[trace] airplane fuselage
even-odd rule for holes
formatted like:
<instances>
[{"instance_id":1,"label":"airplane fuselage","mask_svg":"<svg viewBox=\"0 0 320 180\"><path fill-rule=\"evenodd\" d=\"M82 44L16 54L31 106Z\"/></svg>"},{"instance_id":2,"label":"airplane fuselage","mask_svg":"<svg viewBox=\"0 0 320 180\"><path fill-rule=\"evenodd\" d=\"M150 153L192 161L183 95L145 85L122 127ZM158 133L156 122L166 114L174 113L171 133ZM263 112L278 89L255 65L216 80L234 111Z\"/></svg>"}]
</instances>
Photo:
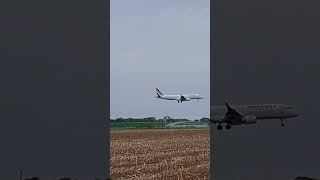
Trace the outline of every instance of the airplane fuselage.
<instances>
[{"instance_id":1,"label":"airplane fuselage","mask_svg":"<svg viewBox=\"0 0 320 180\"><path fill-rule=\"evenodd\" d=\"M245 116L252 115L253 115L258 119L279 119L284 118L282 119L288 118L295 117L298 115L293 107L281 104L256 104L252 105L232 105L232 108L240 113ZM217 119L218 120L222 118L220 117L224 117L227 112L227 107L225 106L220 105L218 106L214 106L212 107L213 119Z\"/></svg>"},{"instance_id":2,"label":"airplane fuselage","mask_svg":"<svg viewBox=\"0 0 320 180\"><path fill-rule=\"evenodd\" d=\"M158 96L158 98L169 100L179 100L181 99L181 95L161 95L163 96ZM183 94L183 97L187 98L183 101L186 101L194 99L204 99L198 94Z\"/></svg>"},{"instance_id":3,"label":"airplane fuselage","mask_svg":"<svg viewBox=\"0 0 320 180\"><path fill-rule=\"evenodd\" d=\"M198 94L185 94L181 95L183 94L177 95L166 95L161 93L159 89L156 88L156 96L157 94L156 98L168 100L174 100L178 102L179 104L179 102L188 101L195 99L203 99L203 97L202 97Z\"/></svg>"},{"instance_id":4,"label":"airplane fuselage","mask_svg":"<svg viewBox=\"0 0 320 180\"><path fill-rule=\"evenodd\" d=\"M280 119L283 125L283 119L293 118L298 116L298 114L294 108L290 106L282 104L253 104L251 105L232 105L232 107L222 106L223 105L216 106L212 106L211 109L212 118L211 118L214 123L218 123L219 125L223 123L227 124L229 129L231 125L254 124L257 120L274 119ZM221 130L221 125L220 128Z\"/></svg>"}]
</instances>

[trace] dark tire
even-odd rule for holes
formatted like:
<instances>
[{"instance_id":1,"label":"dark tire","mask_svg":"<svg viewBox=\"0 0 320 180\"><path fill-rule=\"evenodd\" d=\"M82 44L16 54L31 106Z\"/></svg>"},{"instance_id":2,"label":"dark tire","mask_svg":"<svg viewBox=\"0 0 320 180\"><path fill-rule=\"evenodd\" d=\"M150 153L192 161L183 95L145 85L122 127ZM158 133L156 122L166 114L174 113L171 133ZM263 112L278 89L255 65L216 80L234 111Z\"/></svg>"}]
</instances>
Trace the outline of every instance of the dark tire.
<instances>
[{"instance_id":1,"label":"dark tire","mask_svg":"<svg viewBox=\"0 0 320 180\"><path fill-rule=\"evenodd\" d=\"M227 124L226 127L226 129L231 129L231 125Z\"/></svg>"},{"instance_id":2,"label":"dark tire","mask_svg":"<svg viewBox=\"0 0 320 180\"><path fill-rule=\"evenodd\" d=\"M220 125L218 125L217 128L218 130L222 130L223 127Z\"/></svg>"}]
</instances>

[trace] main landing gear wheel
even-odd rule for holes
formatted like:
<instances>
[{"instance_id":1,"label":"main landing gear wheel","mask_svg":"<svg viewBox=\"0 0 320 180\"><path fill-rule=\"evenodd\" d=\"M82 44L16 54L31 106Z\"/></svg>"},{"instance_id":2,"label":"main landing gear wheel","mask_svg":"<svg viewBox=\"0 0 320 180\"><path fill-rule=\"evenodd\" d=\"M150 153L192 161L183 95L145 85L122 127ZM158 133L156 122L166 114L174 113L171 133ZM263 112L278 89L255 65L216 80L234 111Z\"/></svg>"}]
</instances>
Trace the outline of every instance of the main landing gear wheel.
<instances>
[{"instance_id":1,"label":"main landing gear wheel","mask_svg":"<svg viewBox=\"0 0 320 180\"><path fill-rule=\"evenodd\" d=\"M227 124L226 127L226 129L231 129L231 125Z\"/></svg>"},{"instance_id":2,"label":"main landing gear wheel","mask_svg":"<svg viewBox=\"0 0 320 180\"><path fill-rule=\"evenodd\" d=\"M217 127L218 130L222 130L222 128L223 128L221 124L220 123Z\"/></svg>"},{"instance_id":3,"label":"main landing gear wheel","mask_svg":"<svg viewBox=\"0 0 320 180\"><path fill-rule=\"evenodd\" d=\"M281 126L284 127L285 125L283 119L281 119Z\"/></svg>"}]
</instances>

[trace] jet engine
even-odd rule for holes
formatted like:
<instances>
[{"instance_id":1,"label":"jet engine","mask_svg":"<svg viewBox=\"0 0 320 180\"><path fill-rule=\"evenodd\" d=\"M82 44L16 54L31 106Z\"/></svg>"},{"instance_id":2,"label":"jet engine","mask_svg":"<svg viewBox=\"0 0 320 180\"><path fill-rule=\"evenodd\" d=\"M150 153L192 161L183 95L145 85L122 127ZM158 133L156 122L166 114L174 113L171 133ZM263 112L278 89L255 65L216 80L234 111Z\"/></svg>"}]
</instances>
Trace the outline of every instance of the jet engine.
<instances>
[{"instance_id":1,"label":"jet engine","mask_svg":"<svg viewBox=\"0 0 320 180\"><path fill-rule=\"evenodd\" d=\"M245 116L242 118L242 122L245 124L255 124L256 122L256 116L252 115L247 115L249 116Z\"/></svg>"}]
</instances>

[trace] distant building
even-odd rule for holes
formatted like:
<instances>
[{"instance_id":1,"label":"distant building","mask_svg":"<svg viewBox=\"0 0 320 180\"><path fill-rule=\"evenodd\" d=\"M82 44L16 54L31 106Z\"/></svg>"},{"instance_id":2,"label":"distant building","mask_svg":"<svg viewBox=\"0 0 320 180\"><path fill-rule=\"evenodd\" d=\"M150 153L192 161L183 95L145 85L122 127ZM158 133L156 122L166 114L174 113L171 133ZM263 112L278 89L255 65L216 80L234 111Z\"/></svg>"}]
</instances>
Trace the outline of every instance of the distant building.
<instances>
[{"instance_id":1,"label":"distant building","mask_svg":"<svg viewBox=\"0 0 320 180\"><path fill-rule=\"evenodd\" d=\"M146 120L151 120L155 121L157 119L154 117L148 117L146 118L142 118Z\"/></svg>"},{"instance_id":2,"label":"distant building","mask_svg":"<svg viewBox=\"0 0 320 180\"><path fill-rule=\"evenodd\" d=\"M210 126L206 123L201 122L197 121L178 121L180 122L176 122L168 124L164 127L168 128L209 128Z\"/></svg>"},{"instance_id":3,"label":"distant building","mask_svg":"<svg viewBox=\"0 0 320 180\"><path fill-rule=\"evenodd\" d=\"M199 121L201 122L208 123L210 122L210 119L208 118L203 117L203 119L202 117Z\"/></svg>"}]
</instances>

